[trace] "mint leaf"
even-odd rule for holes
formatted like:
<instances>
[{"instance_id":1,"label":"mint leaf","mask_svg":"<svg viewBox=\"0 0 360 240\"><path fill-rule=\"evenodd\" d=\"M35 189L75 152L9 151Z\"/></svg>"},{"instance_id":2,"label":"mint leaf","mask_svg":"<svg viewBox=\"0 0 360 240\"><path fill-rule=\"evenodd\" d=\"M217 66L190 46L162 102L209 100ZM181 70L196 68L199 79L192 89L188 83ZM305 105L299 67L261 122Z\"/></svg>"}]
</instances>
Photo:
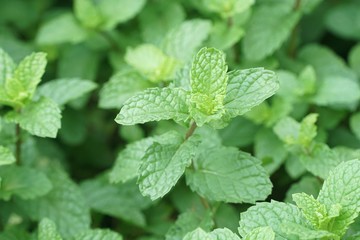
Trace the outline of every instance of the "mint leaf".
<instances>
[{"instance_id":1,"label":"mint leaf","mask_svg":"<svg viewBox=\"0 0 360 240\"><path fill-rule=\"evenodd\" d=\"M319 202L312 196L310 196L305 193L298 193L292 195L293 199L298 207L300 208L305 218L309 220L312 225L318 229L321 227L321 224L323 220L327 217L327 211L325 205L324 205Z\"/></svg>"},{"instance_id":2,"label":"mint leaf","mask_svg":"<svg viewBox=\"0 0 360 240\"><path fill-rule=\"evenodd\" d=\"M325 230L316 230L308 228L298 224L296 224L289 222L290 223L285 223L282 225L282 229L285 233L294 236L295 234L298 238L296 239L329 239L340 240L340 238L336 235L332 233Z\"/></svg>"},{"instance_id":3,"label":"mint leaf","mask_svg":"<svg viewBox=\"0 0 360 240\"><path fill-rule=\"evenodd\" d=\"M163 53L160 49L153 45L149 44L143 44L135 48L131 48L127 50L125 57L125 61L145 76L152 82L159 82L165 80L171 79L175 72L178 63L176 59L168 56Z\"/></svg>"},{"instance_id":4,"label":"mint leaf","mask_svg":"<svg viewBox=\"0 0 360 240\"><path fill-rule=\"evenodd\" d=\"M115 232L108 230L98 229L96 230L89 230L77 236L76 236L74 240L123 240L122 236Z\"/></svg>"},{"instance_id":5,"label":"mint leaf","mask_svg":"<svg viewBox=\"0 0 360 240\"><path fill-rule=\"evenodd\" d=\"M266 99L273 95L279 87L276 75L273 71L266 70L262 68L255 68L251 69L241 70L236 70L228 73L229 79L226 91L226 96L224 100L224 103L226 111L226 115L232 118L238 115L242 115L261 103Z\"/></svg>"},{"instance_id":6,"label":"mint leaf","mask_svg":"<svg viewBox=\"0 0 360 240\"><path fill-rule=\"evenodd\" d=\"M194 168L186 170L186 181L192 190L197 192L204 197L210 200L237 203L245 202L249 203L253 203L258 200L264 200L271 192L272 185L264 168L261 167L259 160L244 152L238 151L237 149L228 147L218 147L215 149L208 149L199 155L194 161Z\"/></svg>"},{"instance_id":7,"label":"mint leaf","mask_svg":"<svg viewBox=\"0 0 360 240\"><path fill-rule=\"evenodd\" d=\"M202 48L195 57L191 69L191 79L190 83L191 87L191 95L190 99L191 103L190 108L190 113L198 125L201 126L205 123L210 121L213 119L217 119L221 117L223 108L223 103L225 96L228 77L226 73L227 71L227 66L225 62L225 57L223 52L213 48Z\"/></svg>"},{"instance_id":8,"label":"mint leaf","mask_svg":"<svg viewBox=\"0 0 360 240\"><path fill-rule=\"evenodd\" d=\"M268 226L272 228L276 235L275 240L287 240L292 238L283 231L282 226L285 224L291 223L298 224L303 226L307 226L306 221L303 217L299 209L295 206L291 204L287 204L275 201L271 201L270 203L265 202L263 203L258 203L254 206L249 208L247 211L240 214L240 223L239 232L241 236L245 236L255 229L259 227L266 227Z\"/></svg>"},{"instance_id":9,"label":"mint leaf","mask_svg":"<svg viewBox=\"0 0 360 240\"><path fill-rule=\"evenodd\" d=\"M26 105L22 111L18 116L16 120L20 125L20 127L26 130L32 134L41 137L45 137L56 138L57 132L61 126L61 112L57 104L51 100L47 98L42 98L36 102L31 102L27 105Z\"/></svg>"},{"instance_id":10,"label":"mint leaf","mask_svg":"<svg viewBox=\"0 0 360 240\"><path fill-rule=\"evenodd\" d=\"M9 200L13 194L23 199L33 199L37 197L42 196L48 193L52 189L52 185L48 178L40 171L23 166L18 166L13 165L9 166L1 166L0 169L1 184L0 193L0 198L4 200Z\"/></svg>"},{"instance_id":11,"label":"mint leaf","mask_svg":"<svg viewBox=\"0 0 360 240\"><path fill-rule=\"evenodd\" d=\"M1 48L0 49L0 84L4 85L3 84L7 81L6 80L11 78L15 69L15 64L10 56Z\"/></svg>"},{"instance_id":12,"label":"mint leaf","mask_svg":"<svg viewBox=\"0 0 360 240\"><path fill-rule=\"evenodd\" d=\"M146 226L146 219L142 210L149 206L151 203L150 199L143 197L140 192L134 181L130 181L122 184L109 184L107 175L101 175L101 176L82 182L80 186L84 196L86 196L86 201L88 204L94 211L107 215L122 219L138 226Z\"/></svg>"},{"instance_id":13,"label":"mint leaf","mask_svg":"<svg viewBox=\"0 0 360 240\"><path fill-rule=\"evenodd\" d=\"M179 88L169 88L167 87L162 89L158 88L151 88L139 93L127 100L117 116L115 120L118 124L130 125L152 121L156 121L172 119L176 121L186 121L188 118L188 111L187 107L188 95L183 89Z\"/></svg>"},{"instance_id":14,"label":"mint leaf","mask_svg":"<svg viewBox=\"0 0 360 240\"><path fill-rule=\"evenodd\" d=\"M210 32L211 28L211 22L207 20L196 19L183 22L180 26L172 30L168 33L163 41L162 46L165 53L174 58L180 60L184 63L191 59L193 54L201 45L208 36Z\"/></svg>"},{"instance_id":15,"label":"mint leaf","mask_svg":"<svg viewBox=\"0 0 360 240\"><path fill-rule=\"evenodd\" d=\"M182 141L182 137L178 133L173 131L168 132L164 134L146 138L127 145L126 148L119 153L114 166L109 175L110 182L114 183L125 182L129 180L138 176L139 168L146 151L155 141L161 144L178 144Z\"/></svg>"},{"instance_id":16,"label":"mint leaf","mask_svg":"<svg viewBox=\"0 0 360 240\"><path fill-rule=\"evenodd\" d=\"M75 0L74 3L74 11L76 16L81 23L85 26L91 28L97 28L103 21L102 17L98 9L92 0Z\"/></svg>"},{"instance_id":17,"label":"mint leaf","mask_svg":"<svg viewBox=\"0 0 360 240\"><path fill-rule=\"evenodd\" d=\"M359 77L360 75L360 44L356 44L351 50L349 54L349 59L348 57L349 64L352 70L356 72Z\"/></svg>"},{"instance_id":18,"label":"mint leaf","mask_svg":"<svg viewBox=\"0 0 360 240\"><path fill-rule=\"evenodd\" d=\"M199 143L196 137L191 137L180 145L166 144L161 144L154 142L147 150L142 160L139 170L138 182L140 190L143 195L148 196L153 200L163 196L169 192L183 174L186 168L191 165L192 159L196 156L194 151Z\"/></svg>"},{"instance_id":19,"label":"mint leaf","mask_svg":"<svg viewBox=\"0 0 360 240\"><path fill-rule=\"evenodd\" d=\"M104 20L104 24L102 25L102 29L110 30L114 28L117 24L125 22L129 20L135 16L142 9L146 2L145 0L108 0L106 1L101 1L97 2L99 10Z\"/></svg>"},{"instance_id":20,"label":"mint leaf","mask_svg":"<svg viewBox=\"0 0 360 240\"><path fill-rule=\"evenodd\" d=\"M100 96L99 107L104 108L118 108L123 105L126 100L133 96L137 93L142 91L152 86L146 79L136 72L127 70L122 70L111 77L109 81L105 83L100 91Z\"/></svg>"},{"instance_id":21,"label":"mint leaf","mask_svg":"<svg viewBox=\"0 0 360 240\"><path fill-rule=\"evenodd\" d=\"M174 225L171 226L166 234L165 239L168 240L178 240L183 239L185 235L189 232L194 230L199 227L206 230L210 231L212 228L214 224L213 219L212 221L211 213L207 211L203 214L197 214L196 212L192 211L188 211L179 215Z\"/></svg>"},{"instance_id":22,"label":"mint leaf","mask_svg":"<svg viewBox=\"0 0 360 240\"><path fill-rule=\"evenodd\" d=\"M40 82L41 78L45 71L46 61L46 53L33 53L22 60L16 68L14 72L12 77L6 80L5 85L5 90L9 97L13 100L22 101L31 98L34 93L37 86Z\"/></svg>"},{"instance_id":23,"label":"mint leaf","mask_svg":"<svg viewBox=\"0 0 360 240\"><path fill-rule=\"evenodd\" d=\"M259 227L254 229L245 236L244 240L275 240L275 234L271 227Z\"/></svg>"},{"instance_id":24,"label":"mint leaf","mask_svg":"<svg viewBox=\"0 0 360 240\"><path fill-rule=\"evenodd\" d=\"M207 233L203 230L201 228L197 228L197 229L185 235L186 236L182 239L185 240L240 240L240 239L237 235L233 233L228 229L225 228L221 229L216 229L213 231L209 233Z\"/></svg>"},{"instance_id":25,"label":"mint leaf","mask_svg":"<svg viewBox=\"0 0 360 240\"><path fill-rule=\"evenodd\" d=\"M346 231L349 225L354 222L354 219L359 215L360 203L360 189L359 185L360 179L360 160L351 160L340 164L334 169L330 172L328 177L325 181L321 190L318 197L318 201L326 206L326 207L329 212L334 205L341 205L340 215L336 217L329 230L330 231L340 236L342 236Z\"/></svg>"},{"instance_id":26,"label":"mint leaf","mask_svg":"<svg viewBox=\"0 0 360 240\"><path fill-rule=\"evenodd\" d=\"M63 105L73 100L78 98L91 91L95 89L97 85L94 82L86 80L75 78L69 78L67 79L58 79L47 82L39 87L38 94L46 97L51 99L59 105Z\"/></svg>"},{"instance_id":27,"label":"mint leaf","mask_svg":"<svg viewBox=\"0 0 360 240\"><path fill-rule=\"evenodd\" d=\"M268 6L260 6L254 10L251 18L244 38L242 47L246 58L253 60L260 60L274 53L284 43L299 20L300 18L300 12L294 12L285 5Z\"/></svg>"},{"instance_id":28,"label":"mint leaf","mask_svg":"<svg viewBox=\"0 0 360 240\"><path fill-rule=\"evenodd\" d=\"M41 220L39 224L38 235L38 240L62 240L61 236L58 234L55 223L49 219L45 218Z\"/></svg>"},{"instance_id":29,"label":"mint leaf","mask_svg":"<svg viewBox=\"0 0 360 240\"><path fill-rule=\"evenodd\" d=\"M202 5L203 3L204 7L210 11L218 13L224 18L229 18L239 13L242 13L250 8L255 2L255 0L202 0Z\"/></svg>"},{"instance_id":30,"label":"mint leaf","mask_svg":"<svg viewBox=\"0 0 360 240\"><path fill-rule=\"evenodd\" d=\"M36 42L41 45L53 45L65 43L77 43L82 41L86 39L88 33L80 25L74 16L69 12L65 12L46 22L41 26L36 37Z\"/></svg>"},{"instance_id":31,"label":"mint leaf","mask_svg":"<svg viewBox=\"0 0 360 240\"><path fill-rule=\"evenodd\" d=\"M48 194L37 199L24 201L20 200L16 200L16 204L27 214L30 219L38 221L44 218L48 218L54 222L58 228L59 233L66 239L68 239L86 230L90 227L90 211L80 190L76 184L60 169L52 169L49 171L48 178L52 181L53 189Z\"/></svg>"},{"instance_id":32,"label":"mint leaf","mask_svg":"<svg viewBox=\"0 0 360 240\"><path fill-rule=\"evenodd\" d=\"M360 113L357 113L353 114L350 118L350 127L352 131L359 140L360 138Z\"/></svg>"},{"instance_id":33,"label":"mint leaf","mask_svg":"<svg viewBox=\"0 0 360 240\"><path fill-rule=\"evenodd\" d=\"M0 166L2 165L6 165L14 163L16 161L15 157L11 151L11 150L3 146L0 146Z\"/></svg>"}]
</instances>

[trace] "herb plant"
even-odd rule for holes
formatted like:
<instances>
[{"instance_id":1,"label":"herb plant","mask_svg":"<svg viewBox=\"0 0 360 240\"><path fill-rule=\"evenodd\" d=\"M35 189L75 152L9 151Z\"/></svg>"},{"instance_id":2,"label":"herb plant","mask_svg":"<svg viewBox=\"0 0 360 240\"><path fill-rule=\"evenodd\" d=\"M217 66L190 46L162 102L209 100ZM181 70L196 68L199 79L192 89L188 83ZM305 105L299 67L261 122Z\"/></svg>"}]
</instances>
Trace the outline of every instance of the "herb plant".
<instances>
[{"instance_id":1,"label":"herb plant","mask_svg":"<svg viewBox=\"0 0 360 240\"><path fill-rule=\"evenodd\" d=\"M140 0L75 0L71 1L49 0L0 0L0 240L273 240L353 240L360 239L360 112L360 33L360 5L358 0Z\"/></svg>"}]
</instances>

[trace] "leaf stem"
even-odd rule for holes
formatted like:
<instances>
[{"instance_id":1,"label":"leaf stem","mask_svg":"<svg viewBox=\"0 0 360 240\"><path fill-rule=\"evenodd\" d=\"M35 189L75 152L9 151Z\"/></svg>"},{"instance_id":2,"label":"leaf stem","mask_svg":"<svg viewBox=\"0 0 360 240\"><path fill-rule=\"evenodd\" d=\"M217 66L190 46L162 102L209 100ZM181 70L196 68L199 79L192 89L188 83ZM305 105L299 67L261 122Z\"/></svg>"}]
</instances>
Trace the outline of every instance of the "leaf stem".
<instances>
[{"instance_id":1,"label":"leaf stem","mask_svg":"<svg viewBox=\"0 0 360 240\"><path fill-rule=\"evenodd\" d=\"M122 51L119 47L117 42L114 39L108 32L104 31L99 31L99 32L103 37L110 45L113 50L119 53L123 52Z\"/></svg>"},{"instance_id":2,"label":"leaf stem","mask_svg":"<svg viewBox=\"0 0 360 240\"><path fill-rule=\"evenodd\" d=\"M193 122L187 132L185 136L185 140L186 140L193 135L194 132L197 127L196 123L194 122Z\"/></svg>"},{"instance_id":3,"label":"leaf stem","mask_svg":"<svg viewBox=\"0 0 360 240\"><path fill-rule=\"evenodd\" d=\"M297 41L299 29L299 24L296 24L296 25L292 31L291 34L289 42L288 55L292 58L294 58L296 54ZM293 11L295 12L299 10L301 4L301 0L295 0L295 5L294 3Z\"/></svg>"}]
</instances>

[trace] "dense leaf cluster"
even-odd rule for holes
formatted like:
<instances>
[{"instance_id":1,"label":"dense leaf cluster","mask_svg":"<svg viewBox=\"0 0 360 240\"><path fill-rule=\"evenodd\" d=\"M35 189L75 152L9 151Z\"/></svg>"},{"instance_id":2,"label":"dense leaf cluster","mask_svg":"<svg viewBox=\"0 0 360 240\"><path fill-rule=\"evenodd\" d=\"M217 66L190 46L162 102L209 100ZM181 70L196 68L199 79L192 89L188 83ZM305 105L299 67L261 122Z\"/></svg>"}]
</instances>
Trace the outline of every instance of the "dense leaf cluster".
<instances>
[{"instance_id":1,"label":"dense leaf cluster","mask_svg":"<svg viewBox=\"0 0 360 240\"><path fill-rule=\"evenodd\" d=\"M360 82L360 4L358 0L116 0L75 0L68 2L57 0L0 0L0 240L251 240L343 240L360 239Z\"/></svg>"}]
</instances>

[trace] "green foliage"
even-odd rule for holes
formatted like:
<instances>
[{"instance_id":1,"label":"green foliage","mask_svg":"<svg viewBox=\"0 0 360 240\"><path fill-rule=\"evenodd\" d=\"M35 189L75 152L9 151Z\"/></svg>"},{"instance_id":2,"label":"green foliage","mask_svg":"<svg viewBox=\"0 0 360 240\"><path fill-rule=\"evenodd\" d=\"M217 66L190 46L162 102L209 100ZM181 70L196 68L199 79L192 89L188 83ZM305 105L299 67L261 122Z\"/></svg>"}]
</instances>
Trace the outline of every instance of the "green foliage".
<instances>
[{"instance_id":1,"label":"green foliage","mask_svg":"<svg viewBox=\"0 0 360 240\"><path fill-rule=\"evenodd\" d=\"M360 235L359 199L360 169L360 40L359 29L360 5L358 0L199 0L77 0L71 1L49 0L0 0L0 240L297 240L357 240Z\"/></svg>"}]
</instances>

